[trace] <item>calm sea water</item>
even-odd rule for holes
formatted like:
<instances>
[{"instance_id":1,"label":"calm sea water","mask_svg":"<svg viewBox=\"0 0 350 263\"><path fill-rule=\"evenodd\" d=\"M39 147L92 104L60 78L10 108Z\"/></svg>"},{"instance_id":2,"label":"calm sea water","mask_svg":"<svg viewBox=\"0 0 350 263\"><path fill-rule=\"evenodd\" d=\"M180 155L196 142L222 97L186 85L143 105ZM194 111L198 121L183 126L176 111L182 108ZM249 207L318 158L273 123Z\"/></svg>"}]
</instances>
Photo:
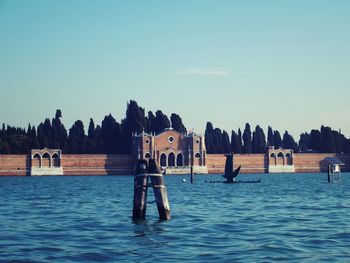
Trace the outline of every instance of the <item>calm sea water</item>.
<instances>
[{"instance_id":1,"label":"calm sea water","mask_svg":"<svg viewBox=\"0 0 350 263\"><path fill-rule=\"evenodd\" d=\"M107 262L152 262L156 259L160 262L225 262L229 261L252 262L290 261L295 262L316 262L327 261L350 262L350 174L343 173L342 182L328 184L326 180L326 174L306 174L240 175L238 179L254 179L261 178L261 184L216 184L204 182L211 180L221 180L220 175L197 176L194 184L190 185L188 176L166 176L166 182L172 215L171 221L159 222L155 203L147 205L147 220L134 222L131 218L133 191L133 176L47 177L0 177L0 261L47 262ZM154 199L151 189L148 196L151 203ZM182 178L187 178L187 182L183 183Z\"/></svg>"}]
</instances>

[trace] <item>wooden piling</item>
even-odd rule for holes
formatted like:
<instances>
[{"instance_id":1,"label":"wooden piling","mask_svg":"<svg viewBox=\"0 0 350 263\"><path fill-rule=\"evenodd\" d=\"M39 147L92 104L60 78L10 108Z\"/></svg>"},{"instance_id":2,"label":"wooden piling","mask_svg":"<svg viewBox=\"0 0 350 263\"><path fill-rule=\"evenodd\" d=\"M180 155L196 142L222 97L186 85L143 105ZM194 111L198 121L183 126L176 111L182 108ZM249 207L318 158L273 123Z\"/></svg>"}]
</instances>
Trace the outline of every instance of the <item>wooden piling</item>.
<instances>
[{"instance_id":1,"label":"wooden piling","mask_svg":"<svg viewBox=\"0 0 350 263\"><path fill-rule=\"evenodd\" d=\"M145 218L146 213L147 195L148 180L147 171L148 167L147 162L148 161L140 159L138 163L136 168L134 180L134 190L133 211L133 218L136 219L140 219Z\"/></svg>"},{"instance_id":2,"label":"wooden piling","mask_svg":"<svg viewBox=\"0 0 350 263\"><path fill-rule=\"evenodd\" d=\"M194 175L193 168L193 164L190 169L191 174L190 177L190 181L192 185L194 181Z\"/></svg>"},{"instance_id":3,"label":"wooden piling","mask_svg":"<svg viewBox=\"0 0 350 263\"><path fill-rule=\"evenodd\" d=\"M159 167L156 163L154 159L150 159L149 162L149 166L148 171L152 185L155 197L159 215L160 220L169 220L171 216L170 212L170 208L168 200L166 188L164 183L164 179L161 171Z\"/></svg>"}]
</instances>

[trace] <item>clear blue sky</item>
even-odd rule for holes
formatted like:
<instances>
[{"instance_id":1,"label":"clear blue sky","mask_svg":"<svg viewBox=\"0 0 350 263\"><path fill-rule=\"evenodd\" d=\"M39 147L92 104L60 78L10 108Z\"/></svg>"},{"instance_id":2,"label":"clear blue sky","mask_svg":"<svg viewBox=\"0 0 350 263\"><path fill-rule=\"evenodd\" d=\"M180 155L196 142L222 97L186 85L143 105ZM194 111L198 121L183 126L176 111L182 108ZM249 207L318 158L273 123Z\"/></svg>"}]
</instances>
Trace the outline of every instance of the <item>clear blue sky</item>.
<instances>
[{"instance_id":1,"label":"clear blue sky","mask_svg":"<svg viewBox=\"0 0 350 263\"><path fill-rule=\"evenodd\" d=\"M169 116L173 112L180 114L187 128L193 128L198 132L204 132L206 121L210 121L216 126L229 131L243 127L247 121L254 127L257 123L267 131L267 124L280 131L289 130L298 141L300 133L325 124L341 130L346 136L350 136L349 106L350 78L350 1L297 0L283 1L190 1L78 1L34 1L0 0L0 122L25 127L30 123L37 125L47 117L53 117L56 109L62 109L65 126L69 129L75 120L80 119L87 125L90 116L99 124L105 115L111 113L118 120L124 117L127 101L134 98L146 111L160 109Z\"/></svg>"}]
</instances>

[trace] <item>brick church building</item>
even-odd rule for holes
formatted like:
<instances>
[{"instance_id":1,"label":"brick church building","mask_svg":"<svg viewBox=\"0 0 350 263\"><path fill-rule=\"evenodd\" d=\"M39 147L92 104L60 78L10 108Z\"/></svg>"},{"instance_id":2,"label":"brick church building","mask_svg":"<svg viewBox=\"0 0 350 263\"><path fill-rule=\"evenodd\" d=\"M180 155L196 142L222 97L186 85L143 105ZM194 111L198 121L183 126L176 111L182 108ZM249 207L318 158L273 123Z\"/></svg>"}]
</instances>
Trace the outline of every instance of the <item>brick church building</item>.
<instances>
[{"instance_id":1,"label":"brick church building","mask_svg":"<svg viewBox=\"0 0 350 263\"><path fill-rule=\"evenodd\" d=\"M180 173L189 173L191 165L192 165L195 173L208 173L206 162L206 153L204 137L196 134L192 132L186 135L178 132L171 128L169 128L158 134L150 134L143 132L137 134L133 134L133 150L134 154L137 159L145 159L154 158L159 165L169 174Z\"/></svg>"}]
</instances>

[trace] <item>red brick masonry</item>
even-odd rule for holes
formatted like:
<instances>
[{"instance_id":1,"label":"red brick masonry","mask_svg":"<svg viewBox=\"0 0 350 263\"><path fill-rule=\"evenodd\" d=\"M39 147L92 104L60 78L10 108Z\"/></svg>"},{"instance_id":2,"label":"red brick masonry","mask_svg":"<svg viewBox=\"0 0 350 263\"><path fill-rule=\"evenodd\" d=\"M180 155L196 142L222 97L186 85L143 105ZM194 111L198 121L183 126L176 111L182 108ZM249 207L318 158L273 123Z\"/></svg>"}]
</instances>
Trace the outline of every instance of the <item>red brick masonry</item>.
<instances>
[{"instance_id":1,"label":"red brick masonry","mask_svg":"<svg viewBox=\"0 0 350 263\"><path fill-rule=\"evenodd\" d=\"M122 175L133 174L134 160L131 155L127 155L113 154L109 155L99 154L85 154L77 155L63 154L62 159L63 170L65 175ZM294 155L293 160L296 172L300 173L305 172L327 172L327 164L323 159L328 156L337 156L346 164L341 171L350 171L350 155L320 154L299 153ZM0 155L0 176L24 176L30 174L30 160L29 155ZM268 160L266 154L246 154L242 155L236 154L234 157L234 167L242 166L241 173L266 173L268 165ZM206 159L209 173L223 173L225 164L225 156L221 154L208 154Z\"/></svg>"}]
</instances>

